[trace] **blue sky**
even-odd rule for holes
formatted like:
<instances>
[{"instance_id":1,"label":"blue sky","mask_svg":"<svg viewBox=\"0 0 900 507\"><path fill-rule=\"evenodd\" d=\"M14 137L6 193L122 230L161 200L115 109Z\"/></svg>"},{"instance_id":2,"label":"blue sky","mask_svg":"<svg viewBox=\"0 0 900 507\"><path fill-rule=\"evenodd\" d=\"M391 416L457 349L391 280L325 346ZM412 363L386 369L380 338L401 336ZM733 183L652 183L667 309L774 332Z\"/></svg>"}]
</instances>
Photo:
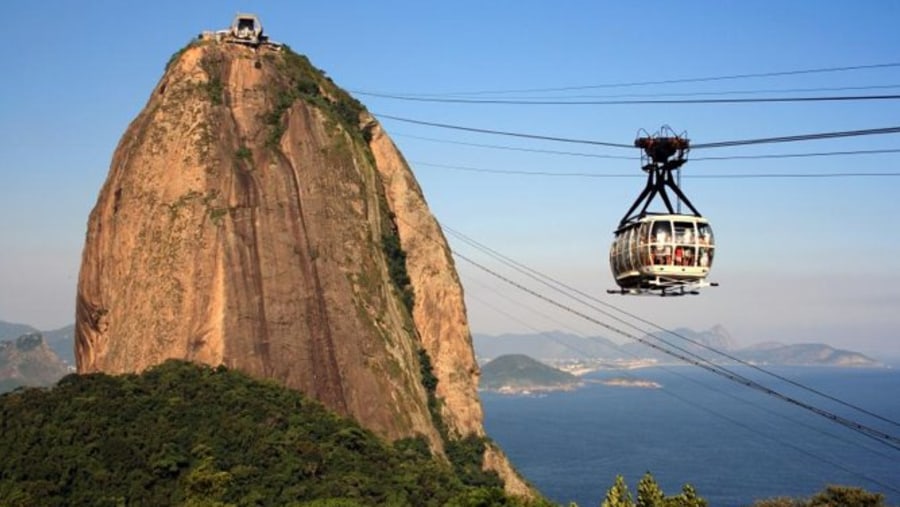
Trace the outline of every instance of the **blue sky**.
<instances>
[{"instance_id":1,"label":"blue sky","mask_svg":"<svg viewBox=\"0 0 900 507\"><path fill-rule=\"evenodd\" d=\"M305 54L374 113L473 127L630 144L639 128L655 131L662 123L687 132L695 143L900 125L900 101L789 104L544 106L425 103L380 98L362 93L432 94L560 88L892 63L900 62L900 2L623 2L504 1L390 2L18 2L4 6L5 34L0 56L6 70L0 95L0 319L53 328L73 322L75 289L86 224L120 135L144 105L168 58L202 30L227 27L235 11L258 12L270 36ZM701 329L720 323L742 344L771 340L790 342L819 341L883 356L900 356L900 236L897 232L899 178L699 179L697 175L898 171L895 154L690 162L685 167L683 188L716 230L719 251L711 278L722 285L690 299L610 298L610 302L665 326ZM642 186L636 151L493 136L413 125L385 119L383 124L409 160L437 218L445 224L547 274L602 297L613 284L606 257L613 229ZM477 95L472 97L531 98L685 94L775 90L773 96L895 94L900 90L900 66L864 70L674 84ZM568 328L588 334L603 334L459 262L475 333L498 333ZM751 155L900 148L900 137L891 135L691 152L691 157ZM480 173L450 169L440 165L496 170L636 175L632 178L554 177ZM455 142L633 157L625 160L483 148ZM488 266L493 262L453 239L453 247ZM867 87L886 88L795 93L784 90Z\"/></svg>"}]
</instances>

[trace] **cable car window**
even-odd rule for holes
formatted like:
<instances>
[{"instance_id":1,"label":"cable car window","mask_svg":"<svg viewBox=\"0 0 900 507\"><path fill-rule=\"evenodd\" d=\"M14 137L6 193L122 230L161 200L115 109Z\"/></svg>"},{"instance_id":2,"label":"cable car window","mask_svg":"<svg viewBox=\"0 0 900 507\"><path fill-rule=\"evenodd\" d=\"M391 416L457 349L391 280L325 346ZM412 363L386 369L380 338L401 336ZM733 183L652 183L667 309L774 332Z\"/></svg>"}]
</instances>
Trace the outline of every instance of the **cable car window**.
<instances>
[{"instance_id":1,"label":"cable car window","mask_svg":"<svg viewBox=\"0 0 900 507\"><path fill-rule=\"evenodd\" d=\"M626 268L626 257L627 253L626 249L626 245L628 230L623 231L621 235L616 242L615 260L618 272L624 272Z\"/></svg>"},{"instance_id":2,"label":"cable car window","mask_svg":"<svg viewBox=\"0 0 900 507\"><path fill-rule=\"evenodd\" d=\"M714 245L714 239L711 227L707 224L703 223L698 223L698 239L701 245L709 245Z\"/></svg>"},{"instance_id":3,"label":"cable car window","mask_svg":"<svg viewBox=\"0 0 900 507\"><path fill-rule=\"evenodd\" d=\"M643 267L652 265L652 259L651 248L649 245L650 241L650 224L645 222L640 225L639 231L640 239L640 266Z\"/></svg>"},{"instance_id":4,"label":"cable car window","mask_svg":"<svg viewBox=\"0 0 900 507\"><path fill-rule=\"evenodd\" d=\"M632 239L634 232L634 228L629 228L626 232L623 238L622 246L623 268L626 270L632 270L631 253L631 245Z\"/></svg>"},{"instance_id":5,"label":"cable car window","mask_svg":"<svg viewBox=\"0 0 900 507\"><path fill-rule=\"evenodd\" d=\"M692 245L696 236L694 229L694 222L675 222L675 242L686 245Z\"/></svg>"},{"instance_id":6,"label":"cable car window","mask_svg":"<svg viewBox=\"0 0 900 507\"><path fill-rule=\"evenodd\" d=\"M652 228L653 234L651 239L654 243L652 250L653 263L656 265L671 265L672 249L670 243L672 236L672 231L671 222L667 221L655 221Z\"/></svg>"},{"instance_id":7,"label":"cable car window","mask_svg":"<svg viewBox=\"0 0 900 507\"><path fill-rule=\"evenodd\" d=\"M692 246L688 247L684 247L683 258L683 266L692 267L696 266L696 259L697 257L695 253L696 249Z\"/></svg>"},{"instance_id":8,"label":"cable car window","mask_svg":"<svg viewBox=\"0 0 900 507\"><path fill-rule=\"evenodd\" d=\"M658 243L668 243L672 235L671 222L667 221L654 221L653 225L651 241Z\"/></svg>"},{"instance_id":9,"label":"cable car window","mask_svg":"<svg viewBox=\"0 0 900 507\"><path fill-rule=\"evenodd\" d=\"M706 247L700 247L699 250L698 264L700 267L707 268L711 267L713 255L713 249Z\"/></svg>"},{"instance_id":10,"label":"cable car window","mask_svg":"<svg viewBox=\"0 0 900 507\"><path fill-rule=\"evenodd\" d=\"M630 246L631 264L631 269L635 270L640 268L642 263L641 258L642 258L641 251L641 230L638 226L632 229L632 235L629 242Z\"/></svg>"},{"instance_id":11,"label":"cable car window","mask_svg":"<svg viewBox=\"0 0 900 507\"><path fill-rule=\"evenodd\" d=\"M620 268L617 256L617 252L619 243L619 239L618 236L611 246L609 254L610 262L613 268L613 271L616 273L620 272Z\"/></svg>"}]
</instances>

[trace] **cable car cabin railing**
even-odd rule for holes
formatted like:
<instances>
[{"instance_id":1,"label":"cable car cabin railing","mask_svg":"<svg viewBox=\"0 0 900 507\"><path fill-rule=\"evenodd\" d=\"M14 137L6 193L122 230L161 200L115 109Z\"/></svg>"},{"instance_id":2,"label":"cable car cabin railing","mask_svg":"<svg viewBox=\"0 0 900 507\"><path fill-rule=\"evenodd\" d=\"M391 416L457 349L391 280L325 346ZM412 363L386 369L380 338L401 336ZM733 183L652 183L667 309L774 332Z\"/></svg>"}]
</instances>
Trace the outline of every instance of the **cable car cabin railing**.
<instances>
[{"instance_id":1,"label":"cable car cabin railing","mask_svg":"<svg viewBox=\"0 0 900 507\"><path fill-rule=\"evenodd\" d=\"M616 282L623 288L647 288L674 282L691 282L705 279L712 264L715 248L713 232L705 218L689 215L656 215L643 217L624 226L617 231L610 252L610 262Z\"/></svg>"}]
</instances>

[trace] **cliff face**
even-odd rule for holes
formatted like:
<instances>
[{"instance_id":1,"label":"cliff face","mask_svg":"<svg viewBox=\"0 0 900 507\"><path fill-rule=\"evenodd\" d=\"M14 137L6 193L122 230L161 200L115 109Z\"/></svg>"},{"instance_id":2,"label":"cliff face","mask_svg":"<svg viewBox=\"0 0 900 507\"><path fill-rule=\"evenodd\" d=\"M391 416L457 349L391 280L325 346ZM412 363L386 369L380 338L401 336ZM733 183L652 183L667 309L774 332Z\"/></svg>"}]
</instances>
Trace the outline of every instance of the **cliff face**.
<instances>
[{"instance_id":1,"label":"cliff face","mask_svg":"<svg viewBox=\"0 0 900 507\"><path fill-rule=\"evenodd\" d=\"M193 44L173 59L144 109L130 125L115 152L109 173L90 218L79 280L75 337L78 372L136 372L171 358L227 366L298 389L390 439L423 435L439 453L444 443L428 408L428 395L421 379L420 348L431 358L443 419L452 437L483 434L481 408L476 394L477 372L460 286L446 243L406 163L389 138L362 107L303 58L291 52L210 42ZM501 458L485 461L502 474L510 491L525 492L525 487Z\"/></svg>"}]
</instances>

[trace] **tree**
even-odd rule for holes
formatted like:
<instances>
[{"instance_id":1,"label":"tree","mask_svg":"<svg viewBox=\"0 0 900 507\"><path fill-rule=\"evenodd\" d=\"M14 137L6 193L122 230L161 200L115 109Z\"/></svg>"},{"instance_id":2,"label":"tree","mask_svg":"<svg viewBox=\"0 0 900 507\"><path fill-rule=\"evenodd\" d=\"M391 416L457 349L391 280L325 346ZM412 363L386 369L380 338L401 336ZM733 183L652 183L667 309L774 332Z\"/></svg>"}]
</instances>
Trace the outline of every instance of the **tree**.
<instances>
[{"instance_id":1,"label":"tree","mask_svg":"<svg viewBox=\"0 0 900 507\"><path fill-rule=\"evenodd\" d=\"M601 507L634 507L631 494L624 480L623 476L617 475L614 484L607 492Z\"/></svg>"},{"instance_id":2,"label":"tree","mask_svg":"<svg viewBox=\"0 0 900 507\"><path fill-rule=\"evenodd\" d=\"M813 496L809 503L809 507L830 507L834 506L851 507L884 507L884 496L878 493L871 493L861 488L832 485L828 485L825 490Z\"/></svg>"},{"instance_id":3,"label":"tree","mask_svg":"<svg viewBox=\"0 0 900 507\"><path fill-rule=\"evenodd\" d=\"M634 502L622 475L617 476L614 484L607 492L601 507L707 507L707 501L699 497L693 487L688 484L683 485L680 495L666 497L661 489L651 474L647 471L638 484L637 491L637 503Z\"/></svg>"},{"instance_id":4,"label":"tree","mask_svg":"<svg viewBox=\"0 0 900 507\"><path fill-rule=\"evenodd\" d=\"M637 489L638 498L637 499L637 507L664 507L665 496L657 483L650 473L647 471L638 484Z\"/></svg>"},{"instance_id":5,"label":"tree","mask_svg":"<svg viewBox=\"0 0 900 507\"><path fill-rule=\"evenodd\" d=\"M861 488L844 486L830 485L809 499L800 499L783 497L761 500L754 503L752 507L884 507L884 498L882 494L869 492Z\"/></svg>"},{"instance_id":6,"label":"tree","mask_svg":"<svg viewBox=\"0 0 900 507\"><path fill-rule=\"evenodd\" d=\"M682 488L681 494L667 499L665 505L668 507L707 507L707 501L699 497L693 487L689 484L685 484Z\"/></svg>"}]
</instances>

